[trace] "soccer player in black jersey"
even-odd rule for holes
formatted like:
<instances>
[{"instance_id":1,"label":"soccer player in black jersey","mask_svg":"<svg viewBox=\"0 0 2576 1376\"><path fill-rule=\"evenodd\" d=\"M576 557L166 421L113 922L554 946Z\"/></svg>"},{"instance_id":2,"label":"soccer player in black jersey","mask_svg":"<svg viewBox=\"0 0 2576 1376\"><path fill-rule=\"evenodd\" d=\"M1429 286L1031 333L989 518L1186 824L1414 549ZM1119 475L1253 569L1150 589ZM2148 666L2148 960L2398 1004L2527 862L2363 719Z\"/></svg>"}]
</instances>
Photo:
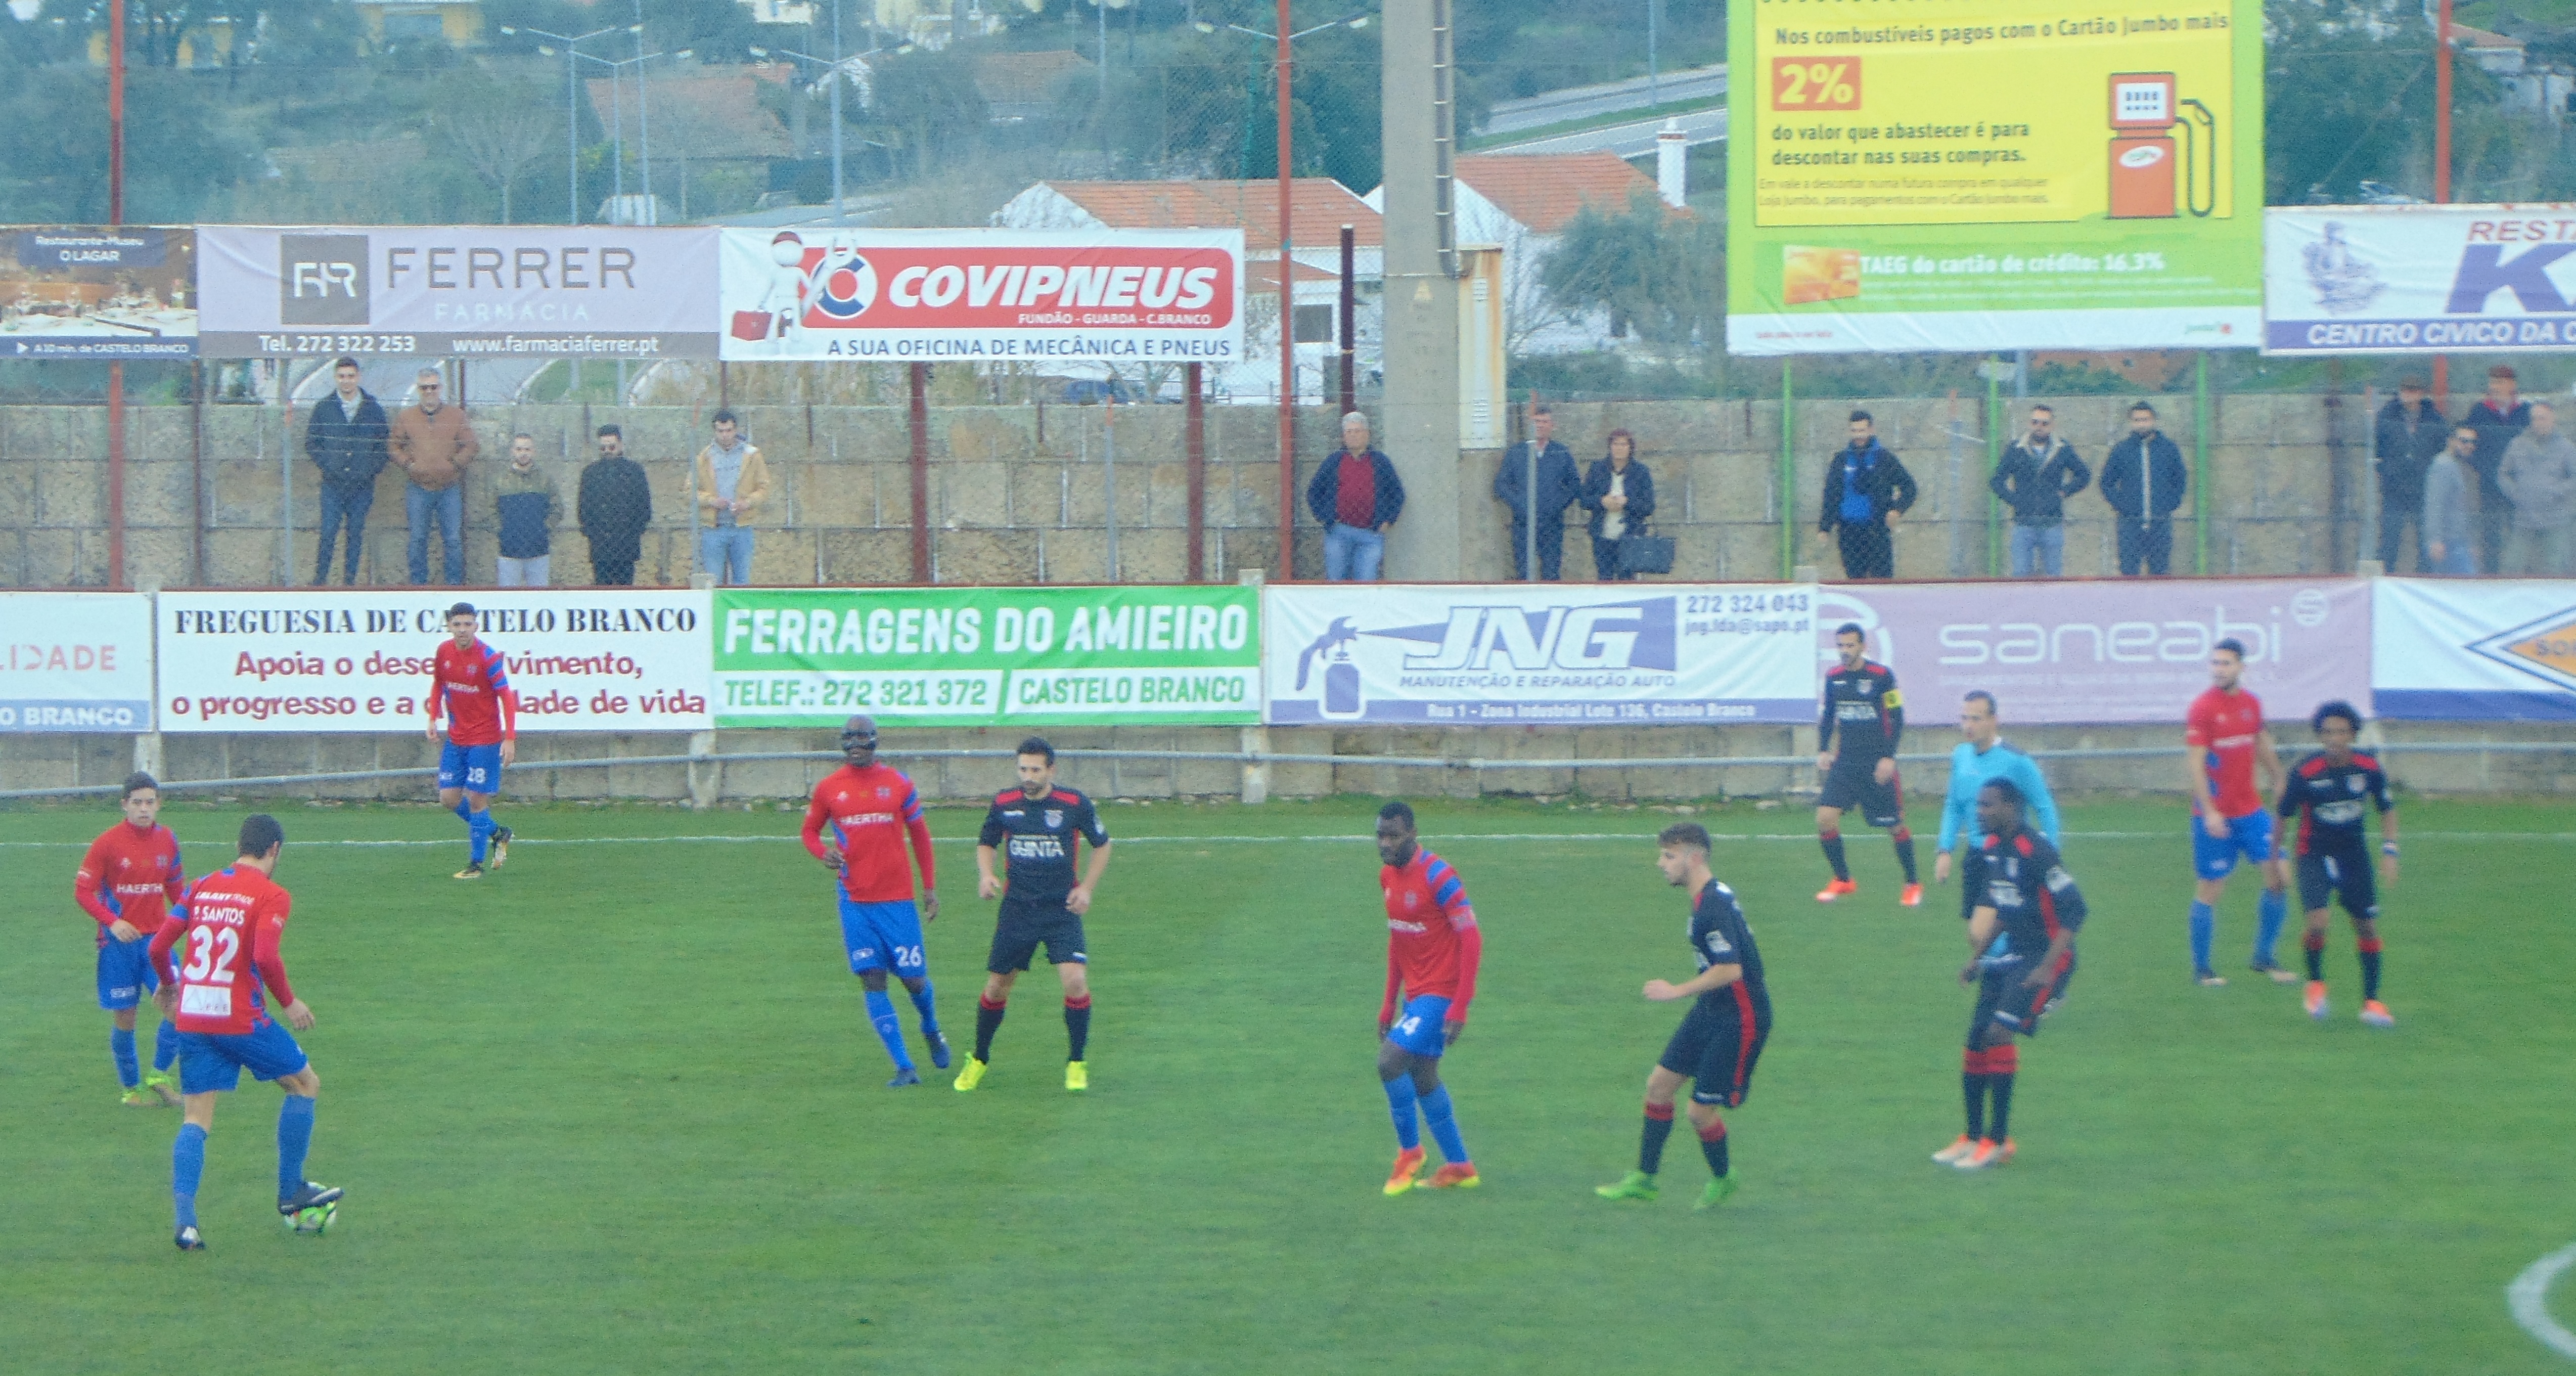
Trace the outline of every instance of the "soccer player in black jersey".
<instances>
[{"instance_id":1,"label":"soccer player in black jersey","mask_svg":"<svg viewBox=\"0 0 2576 1376\"><path fill-rule=\"evenodd\" d=\"M1595 1193L1607 1199L1655 1200L1661 1153L1673 1125L1675 1098L1685 1080L1693 1085L1688 1112L1714 1176L1694 1208L1707 1209L1723 1202L1736 1188L1730 1170L1727 1127L1718 1110L1741 1105L1773 1023L1760 955L1731 888L1714 878L1709 862L1710 836L1695 823L1677 823L1659 834L1657 864L1669 884L1686 889L1693 899L1687 934L1697 975L1679 985L1658 978L1644 983L1644 997L1660 1003L1695 997L1693 1005L1648 1077L1638 1166L1617 1183L1598 1187Z\"/></svg>"},{"instance_id":2,"label":"soccer player in black jersey","mask_svg":"<svg viewBox=\"0 0 2576 1376\"><path fill-rule=\"evenodd\" d=\"M1963 1052L1964 1133L1932 1159L1967 1171L2008 1163L2016 1150L2008 1128L2019 1055L2012 1036L2035 1037L2052 991L2073 959L2075 937L2086 916L2086 902L2050 841L2027 825L2023 794L2008 780L1994 778L1980 789L1975 810L1982 841L1969 855L1962 879L1977 896L1968 931L1972 956L1958 978L1980 989Z\"/></svg>"},{"instance_id":3,"label":"soccer player in black jersey","mask_svg":"<svg viewBox=\"0 0 2576 1376\"><path fill-rule=\"evenodd\" d=\"M2398 824L2385 773L2376 758L2354 750L2361 720L2357 709L2343 701L2321 704L2311 719L2312 728L2322 747L2289 772L2277 810L2275 854L2293 854L2306 927L2303 943L2307 973L2304 1007L2311 1019L2323 1020L2329 1013L2322 963L2330 900L2339 897L2354 927L2363 979L2362 1022L2375 1027L2393 1027L2394 1017L2378 998L2383 954L2377 928L2378 910L2365 828L2365 803L2375 806L2381 817L2380 872L2392 889L2398 880ZM2285 850L2290 818L2297 818L2296 851Z\"/></svg>"},{"instance_id":4,"label":"soccer player in black jersey","mask_svg":"<svg viewBox=\"0 0 2576 1376\"><path fill-rule=\"evenodd\" d=\"M1078 791L1054 785L1056 754L1049 742L1035 736L1021 742L1015 759L1020 785L994 797L978 840L979 898L1002 901L979 1005L974 1054L954 1082L960 1093L975 1089L989 1067L992 1040L1004 1018L1007 997L1019 973L1026 971L1041 943L1062 984L1069 1053L1064 1086L1071 1092L1088 1089L1086 1046L1091 1007L1083 920L1109 859L1111 840L1090 799ZM1095 848L1077 883L1077 854L1084 839ZM996 853L1006 848L1006 881L993 870Z\"/></svg>"},{"instance_id":5,"label":"soccer player in black jersey","mask_svg":"<svg viewBox=\"0 0 2576 1376\"><path fill-rule=\"evenodd\" d=\"M1892 669L1864 657L1865 633L1857 623L1844 623L1834 634L1841 665L1826 678L1820 717L1818 768L1825 774L1817 814L1819 840L1832 871L1832 881L1815 898L1827 904L1857 891L1847 865L1839 827L1843 811L1858 806L1871 826L1891 828L1894 848L1905 878L1899 903L1918 907L1921 899L1911 832L1904 824L1896 754L1903 727L1902 701Z\"/></svg>"}]
</instances>

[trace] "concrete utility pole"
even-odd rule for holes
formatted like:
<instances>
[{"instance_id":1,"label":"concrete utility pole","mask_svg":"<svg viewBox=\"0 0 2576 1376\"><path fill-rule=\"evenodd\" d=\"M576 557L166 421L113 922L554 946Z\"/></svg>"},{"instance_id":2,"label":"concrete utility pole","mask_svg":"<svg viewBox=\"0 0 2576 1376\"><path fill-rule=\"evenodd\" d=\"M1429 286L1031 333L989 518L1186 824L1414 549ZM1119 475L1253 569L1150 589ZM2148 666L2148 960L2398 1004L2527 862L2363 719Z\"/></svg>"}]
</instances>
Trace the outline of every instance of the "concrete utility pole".
<instances>
[{"instance_id":1,"label":"concrete utility pole","mask_svg":"<svg viewBox=\"0 0 2576 1376\"><path fill-rule=\"evenodd\" d=\"M1384 450L1397 465L1407 492L1405 509L1391 533L1386 576L1406 580L1456 580L1463 576L1460 464L1460 330L1451 172L1454 133L1449 0L1386 0L1382 75L1382 129L1384 206Z\"/></svg>"}]
</instances>

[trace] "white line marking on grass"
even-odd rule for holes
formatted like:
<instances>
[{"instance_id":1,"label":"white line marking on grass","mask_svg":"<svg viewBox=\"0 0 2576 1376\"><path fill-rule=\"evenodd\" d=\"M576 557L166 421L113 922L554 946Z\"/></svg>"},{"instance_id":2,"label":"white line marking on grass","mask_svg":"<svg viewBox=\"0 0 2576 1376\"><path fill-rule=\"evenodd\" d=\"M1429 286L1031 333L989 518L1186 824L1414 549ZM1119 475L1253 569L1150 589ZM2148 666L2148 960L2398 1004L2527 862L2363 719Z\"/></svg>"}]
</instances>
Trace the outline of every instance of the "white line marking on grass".
<instances>
[{"instance_id":1,"label":"white line marking on grass","mask_svg":"<svg viewBox=\"0 0 2576 1376\"><path fill-rule=\"evenodd\" d=\"M524 837L513 839L512 846L799 842L797 833L544 838ZM1362 843L1375 840L1369 833L1296 835L1135 835L1113 838L1123 844L1227 843L1236 844ZM1544 842L1651 842L1655 831L1630 832L1536 832L1435 834L1432 839L1444 846L1477 841ZM2406 835L2418 841L2576 842L2576 832L2532 833L2445 832L2410 830ZM413 847L463 844L462 836L440 839L315 840L301 844L362 847ZM2075 840L2179 840L2182 832L2176 831L2073 831L2064 835ZM1712 833L1713 841L1815 842L1813 832L1740 834ZM0 848L86 849L88 841L0 841ZM974 845L976 837L933 838L936 845ZM205 846L223 844L221 837L182 839L185 845ZM1846 833L1845 840L1860 839L1864 833ZM1866 839L1887 839L1872 829Z\"/></svg>"},{"instance_id":2,"label":"white line marking on grass","mask_svg":"<svg viewBox=\"0 0 2576 1376\"><path fill-rule=\"evenodd\" d=\"M2576 1245L2570 1245L2537 1261L2527 1268L2508 1286L2507 1295L2510 1309L2517 1323L2537 1340L2564 1356L2576 1360L2576 1334L2554 1320L2548 1311L2547 1295L2552 1282L2576 1263Z\"/></svg>"}]
</instances>

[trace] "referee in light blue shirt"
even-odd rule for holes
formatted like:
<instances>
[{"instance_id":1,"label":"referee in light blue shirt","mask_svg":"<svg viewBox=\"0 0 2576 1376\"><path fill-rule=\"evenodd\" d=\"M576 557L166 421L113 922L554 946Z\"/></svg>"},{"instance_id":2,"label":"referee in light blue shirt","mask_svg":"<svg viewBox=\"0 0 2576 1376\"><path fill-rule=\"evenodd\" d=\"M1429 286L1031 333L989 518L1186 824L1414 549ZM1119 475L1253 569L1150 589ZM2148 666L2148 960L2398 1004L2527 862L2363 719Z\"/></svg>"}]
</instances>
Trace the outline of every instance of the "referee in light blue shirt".
<instances>
[{"instance_id":1,"label":"referee in light blue shirt","mask_svg":"<svg viewBox=\"0 0 2576 1376\"><path fill-rule=\"evenodd\" d=\"M1966 694L1959 721L1966 741L1954 748L1941 820L1934 871L1935 882L1947 883L1951 875L1953 850L1965 830L1972 845L1979 840L1974 831L1974 809L1978 792L1986 782L1998 778L2011 780L2026 801L2030 821L2054 846L2060 842L2059 815L2040 770L2030 757L2000 739L1998 713L1993 695L1981 689Z\"/></svg>"}]
</instances>

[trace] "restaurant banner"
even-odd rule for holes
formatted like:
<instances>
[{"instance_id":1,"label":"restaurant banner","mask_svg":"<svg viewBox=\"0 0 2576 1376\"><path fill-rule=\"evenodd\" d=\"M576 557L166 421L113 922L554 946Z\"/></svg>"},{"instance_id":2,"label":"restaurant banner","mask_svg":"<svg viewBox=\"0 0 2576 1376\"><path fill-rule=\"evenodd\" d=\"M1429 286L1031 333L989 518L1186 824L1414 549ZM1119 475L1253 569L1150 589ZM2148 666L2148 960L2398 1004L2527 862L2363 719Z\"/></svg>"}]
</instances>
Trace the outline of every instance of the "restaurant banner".
<instances>
[{"instance_id":1,"label":"restaurant banner","mask_svg":"<svg viewBox=\"0 0 2576 1376\"><path fill-rule=\"evenodd\" d=\"M35 227L0 228L0 358L82 358L89 359L190 358L197 352L198 322L194 231L187 227Z\"/></svg>"}]
</instances>

